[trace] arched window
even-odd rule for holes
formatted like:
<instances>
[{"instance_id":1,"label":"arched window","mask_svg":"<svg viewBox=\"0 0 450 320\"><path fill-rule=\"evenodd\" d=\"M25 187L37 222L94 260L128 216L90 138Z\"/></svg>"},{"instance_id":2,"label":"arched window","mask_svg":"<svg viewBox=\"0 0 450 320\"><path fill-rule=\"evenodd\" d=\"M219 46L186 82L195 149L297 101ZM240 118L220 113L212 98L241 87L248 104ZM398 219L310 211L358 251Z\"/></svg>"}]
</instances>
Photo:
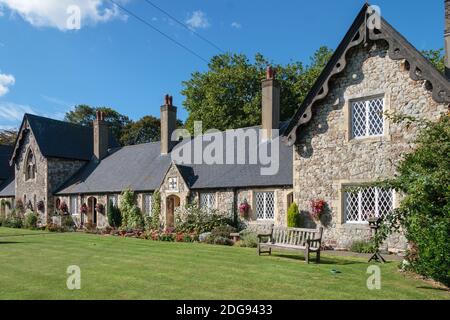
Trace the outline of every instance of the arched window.
<instances>
[{"instance_id":1,"label":"arched window","mask_svg":"<svg viewBox=\"0 0 450 320\"><path fill-rule=\"evenodd\" d=\"M29 151L26 159L25 168L25 178L26 180L35 179L36 173L36 167L34 155L32 151L30 149Z\"/></svg>"}]
</instances>

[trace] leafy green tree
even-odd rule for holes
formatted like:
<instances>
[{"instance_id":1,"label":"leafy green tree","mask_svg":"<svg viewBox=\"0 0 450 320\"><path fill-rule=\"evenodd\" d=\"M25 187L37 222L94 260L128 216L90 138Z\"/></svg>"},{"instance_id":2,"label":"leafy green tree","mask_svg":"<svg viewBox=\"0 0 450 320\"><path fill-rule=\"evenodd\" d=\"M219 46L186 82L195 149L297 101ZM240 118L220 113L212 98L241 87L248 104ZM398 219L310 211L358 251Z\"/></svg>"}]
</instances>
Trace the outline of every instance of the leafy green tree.
<instances>
[{"instance_id":1,"label":"leafy green tree","mask_svg":"<svg viewBox=\"0 0 450 320\"><path fill-rule=\"evenodd\" d=\"M17 137L17 130L8 129L6 130L0 130L0 145L12 145L14 144Z\"/></svg>"},{"instance_id":2,"label":"leafy green tree","mask_svg":"<svg viewBox=\"0 0 450 320\"><path fill-rule=\"evenodd\" d=\"M213 57L208 65L209 70L205 72L195 72L191 75L191 79L183 82L183 88L182 93L186 98L183 104L189 113L185 126L192 132L194 121L203 120L203 130L213 128L221 130L259 125L261 116L261 81L265 76L265 69L270 64L277 69L276 79L280 82L281 90L281 120L289 119L303 100L332 54L330 49L322 47L312 56L310 65L305 65L300 62L293 62L283 65L270 63L262 54L256 54L253 63L243 54L224 54Z\"/></svg>"},{"instance_id":3,"label":"leafy green tree","mask_svg":"<svg viewBox=\"0 0 450 320\"><path fill-rule=\"evenodd\" d=\"M450 244L449 240L450 226L450 115L445 115L436 123L426 122L418 138L415 151L405 156L398 168L398 175L393 179L382 184L392 187L405 195L401 202L400 207L393 212L384 222L374 240L374 244L378 248L392 231L398 231L401 227L412 248L408 253L407 258L413 271L442 282L448 286L450 282Z\"/></svg>"},{"instance_id":4,"label":"leafy green tree","mask_svg":"<svg viewBox=\"0 0 450 320\"><path fill-rule=\"evenodd\" d=\"M153 116L145 116L137 121L133 121L126 125L122 132L120 140L122 145L133 145L143 143L159 141L160 139L160 119ZM177 126L181 128L183 124L181 120L177 120Z\"/></svg>"},{"instance_id":5,"label":"leafy green tree","mask_svg":"<svg viewBox=\"0 0 450 320\"><path fill-rule=\"evenodd\" d=\"M105 116L105 120L109 125L117 141L121 141L122 132L127 125L131 123L131 120L125 115L123 115L116 111L108 107L93 107L86 105L77 105L75 109L66 113L64 120L69 122L88 126L92 126L93 121L96 119L96 112L100 111L104 112Z\"/></svg>"},{"instance_id":6,"label":"leafy green tree","mask_svg":"<svg viewBox=\"0 0 450 320\"><path fill-rule=\"evenodd\" d=\"M422 54L435 66L437 70L444 74L445 70L445 62L444 60L445 58L443 49L440 49L436 50L426 50L422 51Z\"/></svg>"}]
</instances>

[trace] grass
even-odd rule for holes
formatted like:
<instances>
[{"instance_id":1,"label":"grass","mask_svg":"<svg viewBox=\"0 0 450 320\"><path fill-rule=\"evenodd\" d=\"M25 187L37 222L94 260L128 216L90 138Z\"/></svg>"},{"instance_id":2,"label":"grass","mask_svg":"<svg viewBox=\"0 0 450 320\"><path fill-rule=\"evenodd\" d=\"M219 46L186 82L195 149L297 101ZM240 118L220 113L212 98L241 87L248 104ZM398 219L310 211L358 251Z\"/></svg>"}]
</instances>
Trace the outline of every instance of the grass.
<instances>
[{"instance_id":1,"label":"grass","mask_svg":"<svg viewBox=\"0 0 450 320\"><path fill-rule=\"evenodd\" d=\"M0 299L302 299L450 299L449 292L431 286L427 282L409 277L397 271L397 263L388 263L381 266L381 290L368 290L366 285L368 264L362 259L346 257L323 256L322 263L306 265L301 255L278 252L271 256L258 257L255 249L198 244L157 242L131 238L109 237L78 233L48 233L40 231L0 228ZM68 275L66 271L69 265L78 265L81 269L81 290L67 290L66 283ZM342 273L332 274L331 269L337 269Z\"/></svg>"}]
</instances>

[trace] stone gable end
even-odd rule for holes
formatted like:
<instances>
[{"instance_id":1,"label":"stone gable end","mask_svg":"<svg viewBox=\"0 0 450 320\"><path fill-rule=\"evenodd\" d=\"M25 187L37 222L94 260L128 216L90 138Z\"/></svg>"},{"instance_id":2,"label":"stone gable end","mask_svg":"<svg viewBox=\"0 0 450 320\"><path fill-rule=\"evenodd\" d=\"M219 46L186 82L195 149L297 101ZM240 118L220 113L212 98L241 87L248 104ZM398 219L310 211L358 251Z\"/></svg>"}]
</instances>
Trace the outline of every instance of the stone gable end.
<instances>
[{"instance_id":1,"label":"stone gable end","mask_svg":"<svg viewBox=\"0 0 450 320\"><path fill-rule=\"evenodd\" d=\"M342 187L348 184L357 184L363 182L371 182L392 177L403 154L411 152L418 129L416 125L407 128L401 124L396 124L384 117L384 135L374 138L353 139L351 128L351 107L352 101L368 98L378 97L383 98L385 111L399 113L430 120L437 120L443 112L447 112L447 105L439 104L434 101L425 81L415 81L411 79L403 61L395 61L389 58L387 53L388 47L386 42L379 41L366 47L362 45L350 50L347 56L348 65L344 71L332 79L328 95L313 106L313 116L311 121L301 129L299 142L294 151L294 199L305 217L310 210L310 199L324 199L329 207L329 215L323 223L326 228L324 236L330 246L338 248L348 248L355 239L367 239L370 235L370 229L365 225L351 225L346 223L343 211ZM393 248L404 249L406 244L397 237L395 243L390 243Z\"/></svg>"}]
</instances>

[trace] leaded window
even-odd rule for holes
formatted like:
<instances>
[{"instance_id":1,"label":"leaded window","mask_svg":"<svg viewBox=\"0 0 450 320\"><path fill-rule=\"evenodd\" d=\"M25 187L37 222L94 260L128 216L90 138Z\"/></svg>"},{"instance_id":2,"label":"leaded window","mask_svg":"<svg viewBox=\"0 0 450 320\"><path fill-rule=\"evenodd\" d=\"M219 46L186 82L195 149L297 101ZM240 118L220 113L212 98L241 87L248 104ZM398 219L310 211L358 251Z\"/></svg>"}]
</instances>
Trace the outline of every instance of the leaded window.
<instances>
[{"instance_id":1,"label":"leaded window","mask_svg":"<svg viewBox=\"0 0 450 320\"><path fill-rule=\"evenodd\" d=\"M177 177L171 177L168 179L169 189L171 191L178 191L178 181Z\"/></svg>"},{"instance_id":2,"label":"leaded window","mask_svg":"<svg viewBox=\"0 0 450 320\"><path fill-rule=\"evenodd\" d=\"M36 173L36 168L35 159L32 151L30 150L28 153L26 160L25 167L25 178L26 180L30 180L35 179Z\"/></svg>"},{"instance_id":3,"label":"leaded window","mask_svg":"<svg viewBox=\"0 0 450 320\"><path fill-rule=\"evenodd\" d=\"M152 195L150 194L144 194L143 199L143 211L145 215L151 216L152 204Z\"/></svg>"},{"instance_id":4,"label":"leaded window","mask_svg":"<svg viewBox=\"0 0 450 320\"><path fill-rule=\"evenodd\" d=\"M77 215L79 213L78 210L78 201L77 196L71 196L70 199L70 213L73 215Z\"/></svg>"},{"instance_id":5,"label":"leaded window","mask_svg":"<svg viewBox=\"0 0 450 320\"><path fill-rule=\"evenodd\" d=\"M203 193L200 193L200 205L202 208L206 208L211 209L215 208L216 200L216 194L213 192L207 192Z\"/></svg>"},{"instance_id":6,"label":"leaded window","mask_svg":"<svg viewBox=\"0 0 450 320\"><path fill-rule=\"evenodd\" d=\"M256 211L257 219L260 220L273 220L274 218L274 209L275 207L274 192L257 192L255 193L256 205Z\"/></svg>"},{"instance_id":7,"label":"leaded window","mask_svg":"<svg viewBox=\"0 0 450 320\"><path fill-rule=\"evenodd\" d=\"M352 134L353 138L361 138L375 136L379 136L383 135L384 125L383 113L384 107L384 98L378 98L374 99L361 101L356 101L352 103L351 111L352 117Z\"/></svg>"},{"instance_id":8,"label":"leaded window","mask_svg":"<svg viewBox=\"0 0 450 320\"><path fill-rule=\"evenodd\" d=\"M384 189L377 187L348 187L345 193L345 202L344 206L345 210L345 221L348 223L367 223L369 218L384 218L393 210L394 204L394 191L391 189Z\"/></svg>"}]
</instances>

